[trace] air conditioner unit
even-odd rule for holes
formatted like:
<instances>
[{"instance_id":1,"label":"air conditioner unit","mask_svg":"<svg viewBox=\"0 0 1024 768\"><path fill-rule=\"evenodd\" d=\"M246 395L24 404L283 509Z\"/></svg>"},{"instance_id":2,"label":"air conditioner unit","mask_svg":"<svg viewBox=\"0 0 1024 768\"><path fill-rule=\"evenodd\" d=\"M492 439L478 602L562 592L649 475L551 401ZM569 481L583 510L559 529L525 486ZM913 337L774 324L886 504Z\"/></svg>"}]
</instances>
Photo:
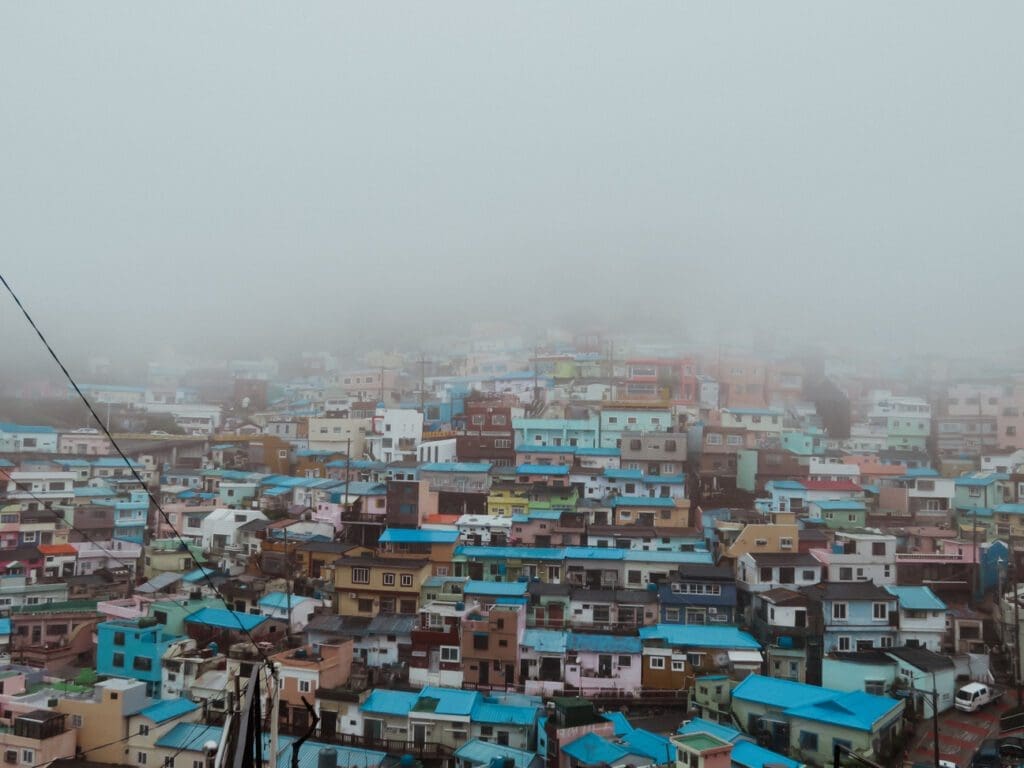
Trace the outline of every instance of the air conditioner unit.
<instances>
[{"instance_id":1,"label":"air conditioner unit","mask_svg":"<svg viewBox=\"0 0 1024 768\"><path fill-rule=\"evenodd\" d=\"M349 593L349 598L352 599L357 599L358 596L357 593L352 592L354 593Z\"/></svg>"},{"instance_id":2,"label":"air conditioner unit","mask_svg":"<svg viewBox=\"0 0 1024 768\"><path fill-rule=\"evenodd\" d=\"M708 607L707 611L709 615L717 615L717 608L715 607Z\"/></svg>"}]
</instances>

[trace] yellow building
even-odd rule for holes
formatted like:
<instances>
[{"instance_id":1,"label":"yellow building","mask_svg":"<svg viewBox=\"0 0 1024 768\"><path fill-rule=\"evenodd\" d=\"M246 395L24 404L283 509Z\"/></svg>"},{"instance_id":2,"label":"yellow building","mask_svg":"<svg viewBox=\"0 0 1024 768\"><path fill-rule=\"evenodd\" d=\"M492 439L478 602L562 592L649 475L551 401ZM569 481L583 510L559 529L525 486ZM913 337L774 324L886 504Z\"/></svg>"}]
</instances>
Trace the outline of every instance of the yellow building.
<instances>
[{"instance_id":1,"label":"yellow building","mask_svg":"<svg viewBox=\"0 0 1024 768\"><path fill-rule=\"evenodd\" d=\"M382 613L414 614L418 611L420 590L432 571L432 564L428 558L404 559L392 557L363 556L359 557L344 557L336 561L333 565L336 607L339 615L372 617Z\"/></svg>"}]
</instances>

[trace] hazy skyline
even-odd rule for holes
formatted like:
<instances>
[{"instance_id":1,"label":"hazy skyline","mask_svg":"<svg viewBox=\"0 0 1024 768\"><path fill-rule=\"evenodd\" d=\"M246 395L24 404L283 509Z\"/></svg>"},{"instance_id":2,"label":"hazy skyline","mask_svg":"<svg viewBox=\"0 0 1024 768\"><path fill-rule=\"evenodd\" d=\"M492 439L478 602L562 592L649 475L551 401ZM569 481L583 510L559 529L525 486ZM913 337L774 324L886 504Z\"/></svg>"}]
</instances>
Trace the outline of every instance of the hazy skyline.
<instances>
[{"instance_id":1,"label":"hazy skyline","mask_svg":"<svg viewBox=\"0 0 1024 768\"><path fill-rule=\"evenodd\" d=\"M1015 3L722 4L528 3L508 4L258 4L6 3L0 11L0 144L4 148L0 206L1 267L59 349L119 354L171 345L238 351L237 356L292 350L414 343L421 335L451 332L486 317L541 327L551 321L673 332L708 338L736 331L970 354L1018 346L1010 336L1024 252L1020 218L1024 205L1024 75L1019 44L1024 8ZM10 355L32 347L5 297L0 316Z\"/></svg>"}]
</instances>

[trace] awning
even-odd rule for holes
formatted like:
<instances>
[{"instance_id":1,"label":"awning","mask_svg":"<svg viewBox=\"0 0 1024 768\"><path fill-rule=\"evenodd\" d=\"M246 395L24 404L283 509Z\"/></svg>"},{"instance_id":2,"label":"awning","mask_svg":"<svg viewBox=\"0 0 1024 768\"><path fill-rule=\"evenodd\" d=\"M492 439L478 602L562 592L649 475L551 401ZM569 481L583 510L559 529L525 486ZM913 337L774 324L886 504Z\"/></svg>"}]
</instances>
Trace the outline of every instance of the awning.
<instances>
[{"instance_id":1,"label":"awning","mask_svg":"<svg viewBox=\"0 0 1024 768\"><path fill-rule=\"evenodd\" d=\"M755 663L760 665L763 661L761 653L757 651L743 650L731 650L727 652L730 663L750 664Z\"/></svg>"}]
</instances>

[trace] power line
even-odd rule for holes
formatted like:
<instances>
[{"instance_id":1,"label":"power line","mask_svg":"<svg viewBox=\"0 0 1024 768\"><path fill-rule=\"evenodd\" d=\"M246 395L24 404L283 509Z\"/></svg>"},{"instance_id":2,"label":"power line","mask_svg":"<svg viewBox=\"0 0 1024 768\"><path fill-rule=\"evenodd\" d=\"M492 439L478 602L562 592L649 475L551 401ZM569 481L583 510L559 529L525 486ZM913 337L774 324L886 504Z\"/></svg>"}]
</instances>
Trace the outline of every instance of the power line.
<instances>
[{"instance_id":1,"label":"power line","mask_svg":"<svg viewBox=\"0 0 1024 768\"><path fill-rule=\"evenodd\" d=\"M30 490L26 488L10 475L6 469L0 467L0 474L4 475L7 479L15 484L17 489L27 494L38 503L42 505L43 509L52 513L56 520L64 522L69 527L78 532L99 549L107 555L123 566L132 569L134 574L137 570L137 563L130 564L116 556L116 555L94 539L85 531L79 528L65 518L58 514L57 510L46 506L46 501L38 497Z\"/></svg>"},{"instance_id":2,"label":"power line","mask_svg":"<svg viewBox=\"0 0 1024 768\"><path fill-rule=\"evenodd\" d=\"M0 272L0 281L9 294L56 364L60 369L78 396L86 406L93 418L145 492L148 498L199 570L211 589L237 623L242 632L246 635L276 679L276 669L237 614L231 609L230 605L218 588L206 568L195 556L135 467L132 461L126 455L62 361L4 276Z\"/></svg>"}]
</instances>

